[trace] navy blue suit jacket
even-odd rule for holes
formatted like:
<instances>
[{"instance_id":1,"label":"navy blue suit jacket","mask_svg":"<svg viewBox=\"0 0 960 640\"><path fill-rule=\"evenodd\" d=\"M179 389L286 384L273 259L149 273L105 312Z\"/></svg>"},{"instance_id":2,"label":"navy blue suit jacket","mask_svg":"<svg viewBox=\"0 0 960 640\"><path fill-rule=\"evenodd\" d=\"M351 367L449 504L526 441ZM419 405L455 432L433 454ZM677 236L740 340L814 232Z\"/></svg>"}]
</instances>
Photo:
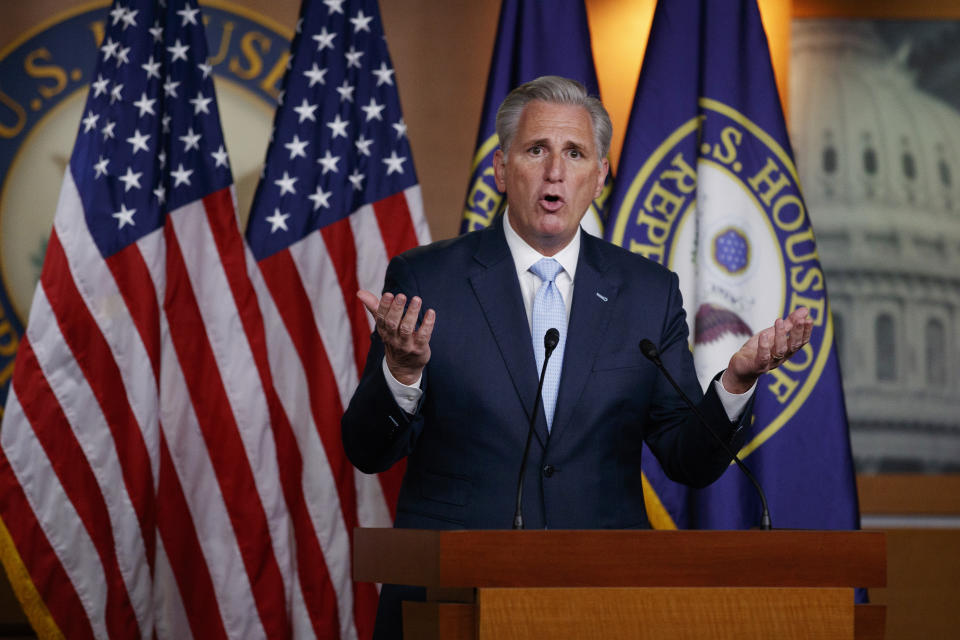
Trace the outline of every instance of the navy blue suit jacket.
<instances>
[{"instance_id":1,"label":"navy blue suit jacket","mask_svg":"<svg viewBox=\"0 0 960 640\"><path fill-rule=\"evenodd\" d=\"M407 456L407 470L399 496L395 527L438 529L511 528L520 464L539 378L530 333L515 268L499 217L490 228L411 250L390 261L384 290L419 297L437 313L430 359L423 376L421 405L413 416L399 408L386 385L382 371L383 345L375 332L364 373L342 421L343 442L349 458L362 472L380 472ZM649 528L641 484L641 448L648 444L672 480L704 487L721 475L731 461L637 346L646 337L659 347L665 365L723 438L734 441L737 425L729 421L712 386L704 398L695 374L676 274L655 263L583 232L555 416L549 436L541 407L525 475L523 511L526 528Z\"/></svg>"}]
</instances>

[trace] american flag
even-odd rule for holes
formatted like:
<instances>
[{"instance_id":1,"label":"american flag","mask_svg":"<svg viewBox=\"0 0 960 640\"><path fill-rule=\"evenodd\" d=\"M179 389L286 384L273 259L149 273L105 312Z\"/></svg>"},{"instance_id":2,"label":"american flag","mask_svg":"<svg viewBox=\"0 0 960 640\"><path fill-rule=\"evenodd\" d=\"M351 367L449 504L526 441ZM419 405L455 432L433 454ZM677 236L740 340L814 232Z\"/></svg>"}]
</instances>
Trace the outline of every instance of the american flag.
<instances>
[{"instance_id":1,"label":"american flag","mask_svg":"<svg viewBox=\"0 0 960 640\"><path fill-rule=\"evenodd\" d=\"M308 517L321 547L335 600L318 591L313 608L338 617L341 637L370 637L377 598L375 586L351 582L351 539L356 526L389 526L404 465L378 477L361 475L346 459L340 439L340 418L357 384L368 351L373 323L356 295L359 288L380 292L389 258L430 238L397 91L396 81L375 0L304 1L264 172L257 190L247 230L247 239L260 268L254 283L264 313L271 366L280 400L294 427Z\"/></svg>"},{"instance_id":2,"label":"american flag","mask_svg":"<svg viewBox=\"0 0 960 640\"><path fill-rule=\"evenodd\" d=\"M218 114L202 18L194 0L125 0L111 8L77 139L64 182L42 272L19 353L0 437L0 557L32 623L42 637L94 638L245 638L336 635L340 628L317 603L331 588L314 532L306 515L302 455L272 381L264 327L250 273L257 268L237 226L231 175Z\"/></svg>"}]
</instances>

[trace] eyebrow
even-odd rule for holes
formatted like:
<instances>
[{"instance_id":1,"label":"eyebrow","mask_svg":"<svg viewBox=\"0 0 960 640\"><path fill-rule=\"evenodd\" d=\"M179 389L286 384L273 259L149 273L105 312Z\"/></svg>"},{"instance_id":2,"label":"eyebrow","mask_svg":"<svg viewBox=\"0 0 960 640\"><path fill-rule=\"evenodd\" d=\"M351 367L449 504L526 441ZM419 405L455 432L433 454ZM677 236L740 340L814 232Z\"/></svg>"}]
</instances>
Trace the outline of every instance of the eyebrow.
<instances>
[{"instance_id":1,"label":"eyebrow","mask_svg":"<svg viewBox=\"0 0 960 640\"><path fill-rule=\"evenodd\" d=\"M572 140L567 140L562 143L562 149L575 149L585 154L587 150L587 146L582 143ZM550 139L546 138L541 138L526 142L524 146L527 148L534 146L549 146Z\"/></svg>"}]
</instances>

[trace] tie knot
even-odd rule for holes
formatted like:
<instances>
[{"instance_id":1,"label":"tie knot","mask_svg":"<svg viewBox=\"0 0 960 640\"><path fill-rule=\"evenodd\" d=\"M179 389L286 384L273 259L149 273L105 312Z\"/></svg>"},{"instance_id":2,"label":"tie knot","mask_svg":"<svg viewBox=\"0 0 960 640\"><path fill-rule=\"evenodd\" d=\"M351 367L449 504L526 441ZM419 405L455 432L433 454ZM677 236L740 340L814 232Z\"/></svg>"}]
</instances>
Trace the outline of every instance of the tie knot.
<instances>
[{"instance_id":1,"label":"tie knot","mask_svg":"<svg viewBox=\"0 0 960 640\"><path fill-rule=\"evenodd\" d=\"M530 271L539 277L545 283L553 282L559 272L563 270L562 266L555 258L543 258L530 267Z\"/></svg>"}]
</instances>

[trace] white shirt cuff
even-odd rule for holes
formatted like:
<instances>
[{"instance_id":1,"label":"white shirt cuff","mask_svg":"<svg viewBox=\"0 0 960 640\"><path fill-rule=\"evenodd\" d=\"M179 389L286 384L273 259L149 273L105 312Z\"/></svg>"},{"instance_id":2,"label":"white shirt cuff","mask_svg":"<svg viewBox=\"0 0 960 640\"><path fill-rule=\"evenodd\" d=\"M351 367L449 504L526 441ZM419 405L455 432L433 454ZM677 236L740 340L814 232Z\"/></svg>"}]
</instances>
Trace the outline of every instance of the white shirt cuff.
<instances>
[{"instance_id":1,"label":"white shirt cuff","mask_svg":"<svg viewBox=\"0 0 960 640\"><path fill-rule=\"evenodd\" d=\"M382 362L382 367L385 380L390 391L399 407L409 414L415 413L423 391L419 388L422 380L422 375L415 381L413 385L407 385L397 380L390 371L384 358Z\"/></svg>"},{"instance_id":2,"label":"white shirt cuff","mask_svg":"<svg viewBox=\"0 0 960 640\"><path fill-rule=\"evenodd\" d=\"M742 394L735 394L728 391L724 388L720 380L713 381L716 391L728 417L731 422L737 422L741 417L745 408L749 401L756 387L756 381L748 391Z\"/></svg>"}]
</instances>

